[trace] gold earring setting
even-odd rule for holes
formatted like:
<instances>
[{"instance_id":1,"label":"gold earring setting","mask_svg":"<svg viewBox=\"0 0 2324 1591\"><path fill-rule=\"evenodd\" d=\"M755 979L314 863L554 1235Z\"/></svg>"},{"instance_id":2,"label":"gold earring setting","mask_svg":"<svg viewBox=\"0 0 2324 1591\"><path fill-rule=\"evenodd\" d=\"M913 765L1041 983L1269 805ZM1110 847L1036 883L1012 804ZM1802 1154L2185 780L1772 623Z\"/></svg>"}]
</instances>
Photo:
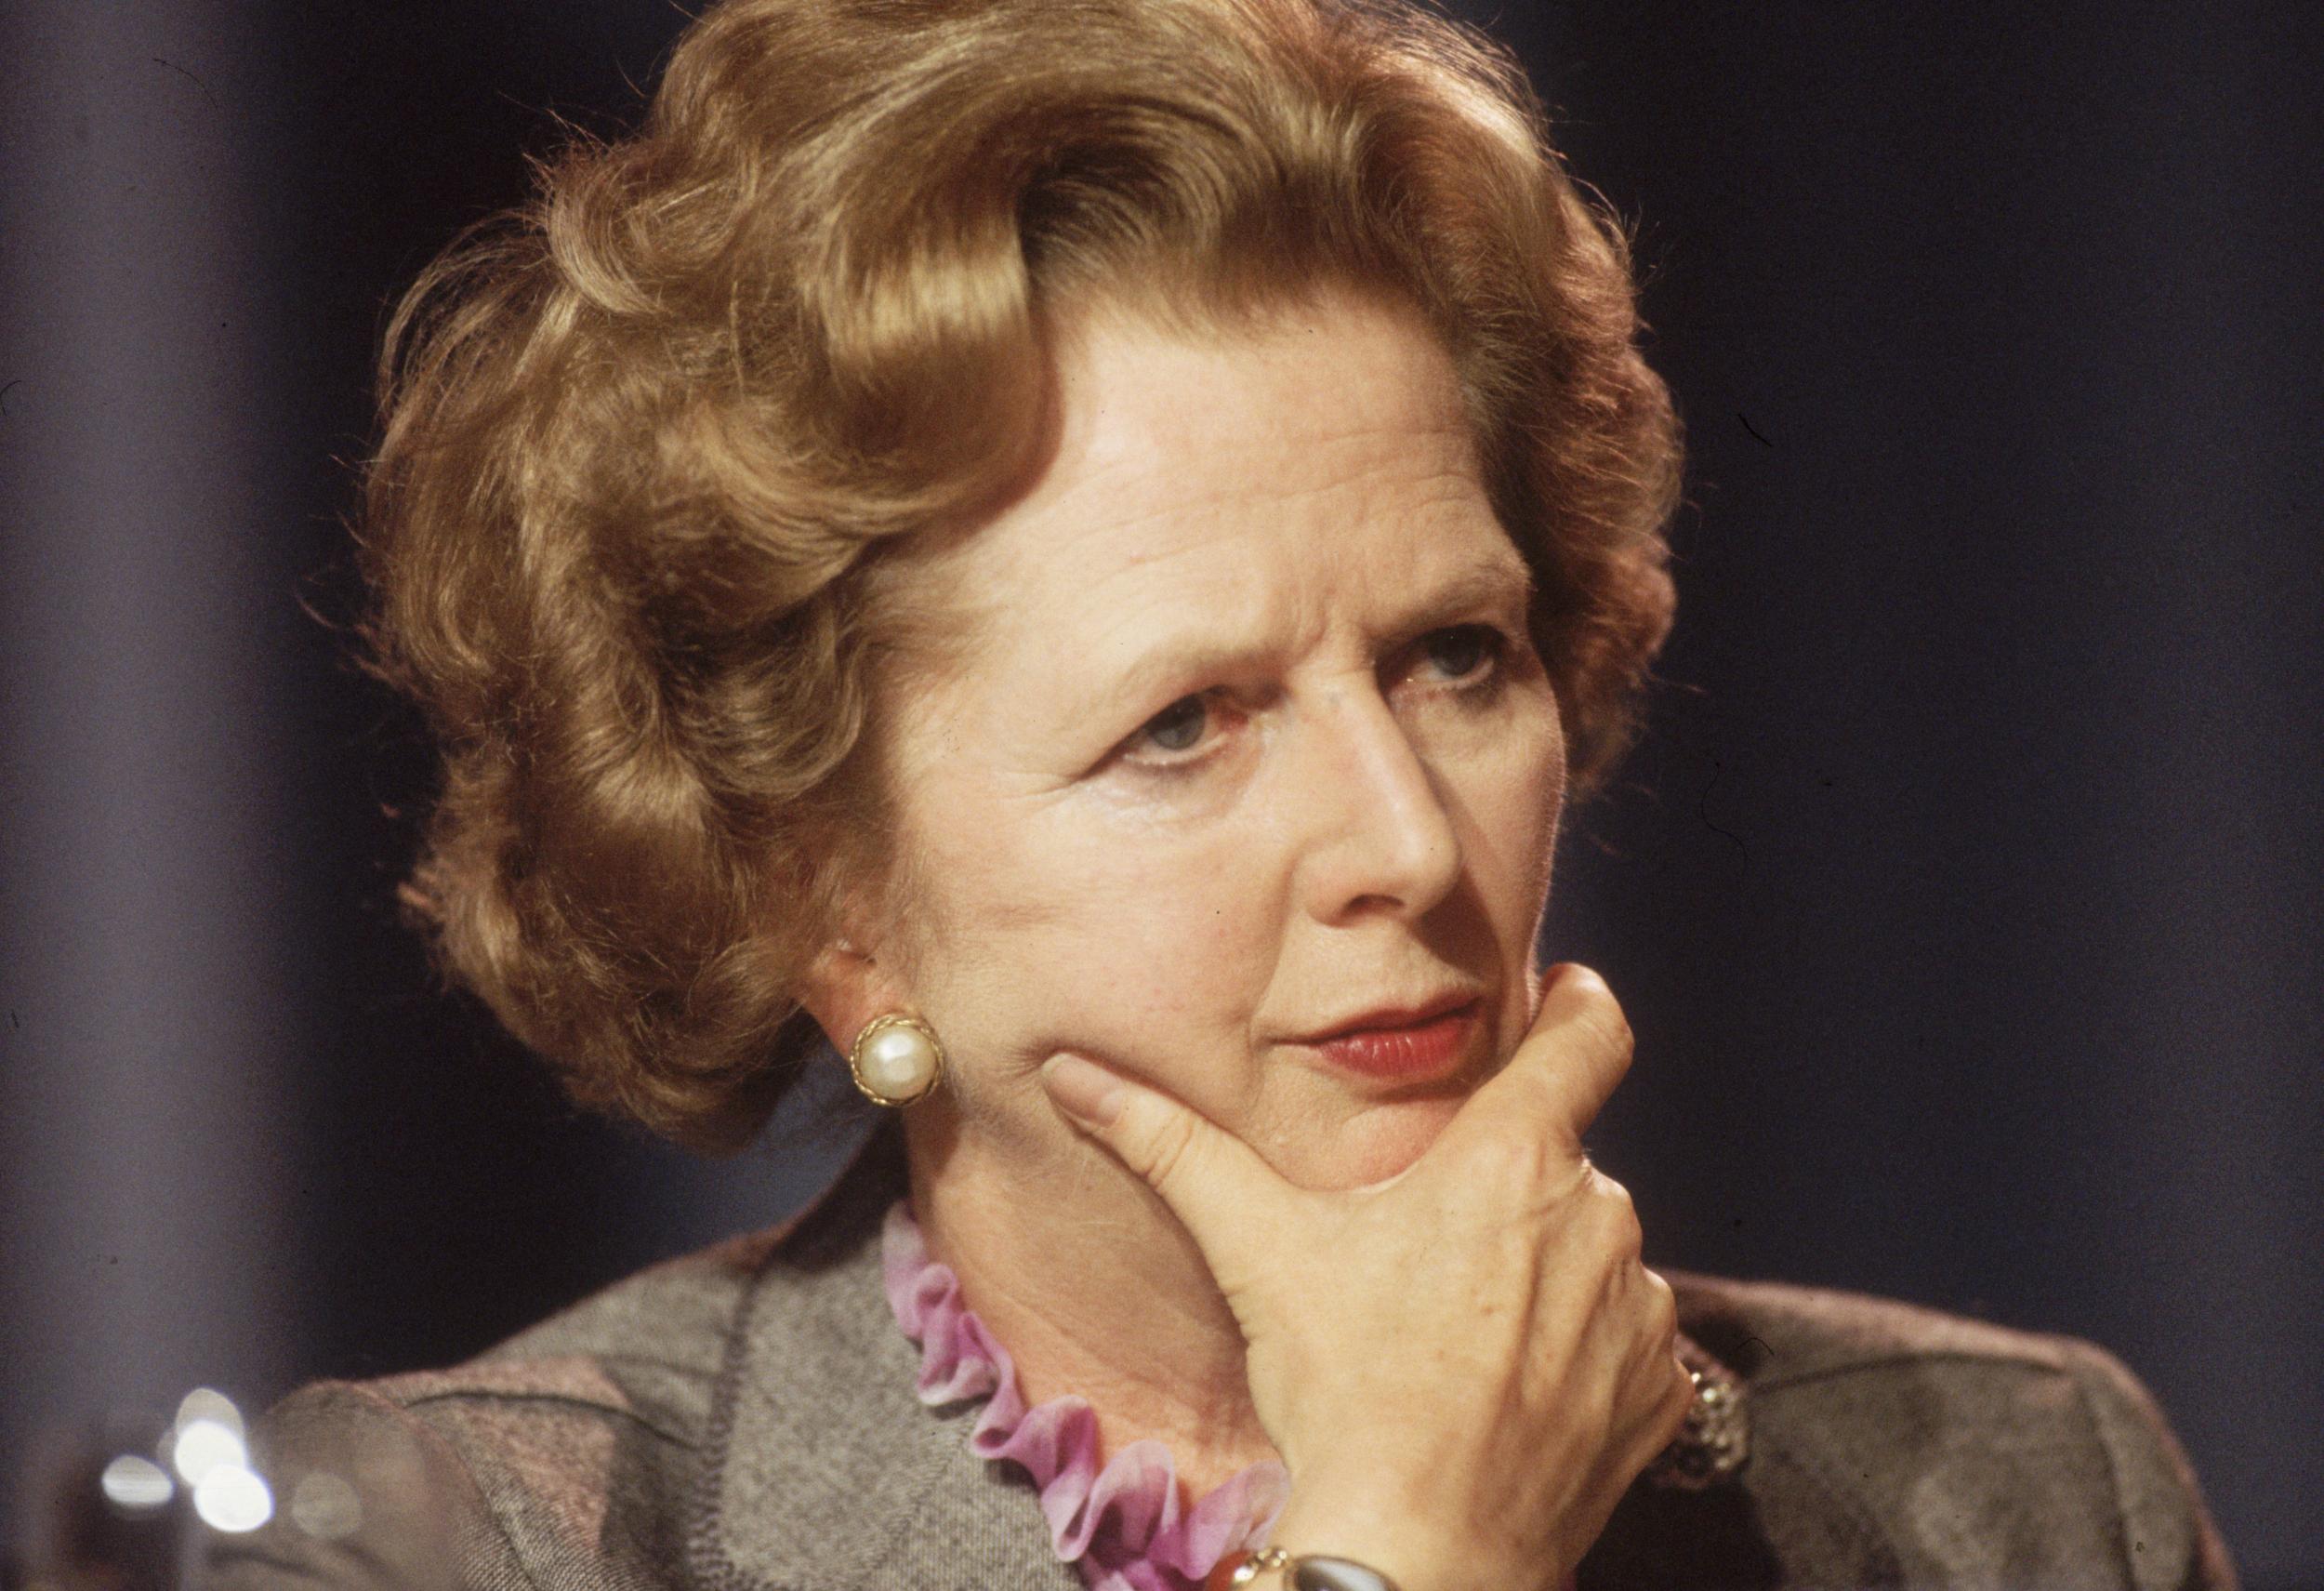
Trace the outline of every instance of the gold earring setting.
<instances>
[{"instance_id":1,"label":"gold earring setting","mask_svg":"<svg viewBox=\"0 0 2324 1591\"><path fill-rule=\"evenodd\" d=\"M891 1013L873 1019L859 1032L849 1053L849 1064L855 1085L867 1098L883 1107L906 1107L931 1093L941 1080L944 1062L944 1051L931 1028L919 1018L901 1013Z\"/></svg>"}]
</instances>

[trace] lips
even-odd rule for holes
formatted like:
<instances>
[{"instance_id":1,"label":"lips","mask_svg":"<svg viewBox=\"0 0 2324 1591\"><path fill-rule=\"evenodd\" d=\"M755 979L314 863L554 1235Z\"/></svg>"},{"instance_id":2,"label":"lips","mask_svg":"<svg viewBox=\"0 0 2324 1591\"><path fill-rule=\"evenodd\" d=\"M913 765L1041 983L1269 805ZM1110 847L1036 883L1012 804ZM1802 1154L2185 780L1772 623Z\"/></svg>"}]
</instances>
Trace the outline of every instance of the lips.
<instances>
[{"instance_id":1,"label":"lips","mask_svg":"<svg viewBox=\"0 0 2324 1591\"><path fill-rule=\"evenodd\" d=\"M1442 1078L1459 1067L1480 1024L1482 999L1471 998L1418 1022L1346 1028L1326 1037L1302 1041L1334 1067L1364 1078L1406 1083Z\"/></svg>"},{"instance_id":2,"label":"lips","mask_svg":"<svg viewBox=\"0 0 2324 1591\"><path fill-rule=\"evenodd\" d=\"M1419 1026L1476 1001L1478 995L1472 991L1448 991L1413 1004L1375 1008L1291 1041L1316 1046L1340 1037L1362 1031L1405 1028Z\"/></svg>"}]
</instances>

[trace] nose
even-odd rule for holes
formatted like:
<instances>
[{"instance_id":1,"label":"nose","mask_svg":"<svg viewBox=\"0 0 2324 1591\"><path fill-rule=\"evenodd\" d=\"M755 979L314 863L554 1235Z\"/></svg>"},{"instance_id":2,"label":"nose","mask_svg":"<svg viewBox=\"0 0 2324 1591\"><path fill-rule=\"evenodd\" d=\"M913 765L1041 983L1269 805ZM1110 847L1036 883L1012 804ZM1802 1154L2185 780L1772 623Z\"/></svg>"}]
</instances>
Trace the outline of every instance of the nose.
<instances>
[{"instance_id":1,"label":"nose","mask_svg":"<svg viewBox=\"0 0 2324 1591\"><path fill-rule=\"evenodd\" d=\"M1418 919L1447 895L1459 879L1462 861L1458 835L1435 774L1416 749L1405 727L1377 689L1342 687L1328 691L1306 737L1314 749L1303 762L1293 798L1311 815L1312 849L1307 859L1311 908L1320 920L1335 923L1369 911L1385 911L1406 920Z\"/></svg>"}]
</instances>

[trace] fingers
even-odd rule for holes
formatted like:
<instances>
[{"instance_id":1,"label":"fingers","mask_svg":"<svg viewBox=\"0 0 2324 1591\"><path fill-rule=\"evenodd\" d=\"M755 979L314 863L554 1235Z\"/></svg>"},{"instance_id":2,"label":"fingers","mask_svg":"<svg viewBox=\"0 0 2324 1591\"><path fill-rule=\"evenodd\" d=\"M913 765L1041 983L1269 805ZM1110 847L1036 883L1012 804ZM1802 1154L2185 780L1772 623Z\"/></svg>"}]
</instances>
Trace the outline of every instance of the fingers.
<instances>
[{"instance_id":1,"label":"fingers","mask_svg":"<svg viewBox=\"0 0 2324 1591\"><path fill-rule=\"evenodd\" d=\"M1472 1147L1461 1134L1504 1134L1544 1147L1551 1161L1569 1168L1581 1159L1580 1139L1628 1069L1634 1046L1628 1020L1609 988L1596 972L1574 962L1552 968L1536 1021L1503 1069L1477 1089L1438 1142L1459 1140L1448 1155L1469 1153Z\"/></svg>"},{"instance_id":2,"label":"fingers","mask_svg":"<svg viewBox=\"0 0 2324 1591\"><path fill-rule=\"evenodd\" d=\"M1248 1274L1239 1248L1272 1224L1253 1217L1298 1191L1251 1148L1178 1100L1077 1055L1060 1053L1043 1065L1039 1075L1054 1107L1087 1135L1096 1140L1153 1188L1194 1238L1214 1275L1232 1295L1234 1276Z\"/></svg>"}]
</instances>

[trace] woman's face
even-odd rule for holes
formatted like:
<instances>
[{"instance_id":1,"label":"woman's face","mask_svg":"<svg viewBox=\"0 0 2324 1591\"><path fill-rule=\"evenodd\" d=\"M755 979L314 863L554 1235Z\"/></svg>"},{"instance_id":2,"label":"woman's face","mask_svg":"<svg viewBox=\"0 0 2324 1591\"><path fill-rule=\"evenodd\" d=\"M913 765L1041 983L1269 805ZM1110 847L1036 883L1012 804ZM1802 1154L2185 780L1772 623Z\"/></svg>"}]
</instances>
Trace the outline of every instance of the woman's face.
<instances>
[{"instance_id":1,"label":"woman's face","mask_svg":"<svg viewBox=\"0 0 2324 1591\"><path fill-rule=\"evenodd\" d=\"M1035 484L991 522L931 554L926 574L964 608L971 651L927 687L895 695L889 753L906 832L932 890L911 944L875 959L947 1044L948 1087L925 1106L1008 1156L1047 1158L1071 1140L1034 1075L1050 1054L1071 1049L1156 1083L1258 1148L1287 1178L1314 1188L1372 1182L1407 1165L1528 1028L1539 989L1531 949L1546 898L1565 773L1554 692L1526 637L1527 569L1489 507L1447 356L1418 319L1363 298L1331 293L1255 335L1189 341L1126 315L1082 321L1064 356L1059 450ZM1436 1076L1383 1078L1346 1069L1299 1040L1384 1006L1411 1006L1451 990L1481 997L1464 1050Z\"/></svg>"}]
</instances>

